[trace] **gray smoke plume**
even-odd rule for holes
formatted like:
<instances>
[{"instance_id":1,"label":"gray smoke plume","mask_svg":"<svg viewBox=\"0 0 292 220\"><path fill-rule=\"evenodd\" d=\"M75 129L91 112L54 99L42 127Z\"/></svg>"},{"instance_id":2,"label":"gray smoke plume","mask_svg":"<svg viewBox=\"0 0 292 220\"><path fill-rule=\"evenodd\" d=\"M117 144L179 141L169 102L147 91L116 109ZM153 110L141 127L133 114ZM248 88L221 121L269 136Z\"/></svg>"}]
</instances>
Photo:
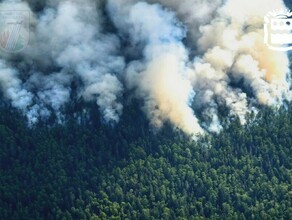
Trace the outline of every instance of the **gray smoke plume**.
<instances>
[{"instance_id":1,"label":"gray smoke plume","mask_svg":"<svg viewBox=\"0 0 292 220\"><path fill-rule=\"evenodd\" d=\"M44 1L26 0L28 1L5 1L0 4L1 9L18 9L30 11L30 43L24 50L16 54L1 53L0 68L0 87L5 98L26 115L30 124L36 123L39 118L48 118L53 111L61 122L63 117L62 110L66 103L70 102L72 92L85 101L97 103L105 121L117 123L123 109L122 95L127 91L132 93L137 98L143 100L143 110L154 127L160 127L168 120L176 127L191 135L203 134L205 130L218 133L222 128L218 110L219 105L226 105L230 111L230 115L238 117L243 125L248 112L257 112L258 105L278 106L285 100L291 100L288 57L286 53L272 51L264 44L263 19L267 12L285 6L281 0L257 0L250 2L239 0L184 0L180 1L170 0L110 0L96 1L92 0L58 1L54 0ZM72 91L72 83L76 85L76 91Z\"/></svg>"},{"instance_id":2,"label":"gray smoke plume","mask_svg":"<svg viewBox=\"0 0 292 220\"><path fill-rule=\"evenodd\" d=\"M169 120L181 129L189 133L202 133L203 131L199 124L197 119L190 105L194 96L194 92L190 82L187 78L187 70L188 54L181 40L185 37L185 30L181 23L175 18L175 14L169 11L163 10L160 5L152 5L140 2L139 3L126 5L124 1L109 1L109 9L116 25L123 33L128 34L133 44L143 44L143 56L142 61L134 61L129 63L128 69L126 74L128 86L136 88L136 93L138 97L143 98L145 102L144 108L153 125L160 127L165 120ZM115 17L123 19L115 20ZM119 10L124 7L124 10Z\"/></svg>"},{"instance_id":3,"label":"gray smoke plume","mask_svg":"<svg viewBox=\"0 0 292 220\"><path fill-rule=\"evenodd\" d=\"M67 1L58 3L51 1L38 17L32 15L32 30L31 43L27 49L22 53L23 59L27 63L32 60L37 63L40 69L36 73L34 69L29 72L30 76L24 84L32 90L38 90L34 95L36 103L33 111L35 115L33 120L36 120L38 112L42 110L44 106L50 105L58 114L60 109L65 103L69 101L70 93L70 83L75 79L81 80L82 84L79 89L79 95L88 101L95 100L99 107L106 121L112 121L117 122L123 106L119 103L118 99L122 92L122 86L116 74L122 72L124 68L124 62L123 57L119 56L119 40L115 35L103 33L101 25L100 12L97 4L92 1ZM55 69L60 72L47 72L46 69ZM27 4L20 4L23 8L26 9Z\"/></svg>"}]
</instances>

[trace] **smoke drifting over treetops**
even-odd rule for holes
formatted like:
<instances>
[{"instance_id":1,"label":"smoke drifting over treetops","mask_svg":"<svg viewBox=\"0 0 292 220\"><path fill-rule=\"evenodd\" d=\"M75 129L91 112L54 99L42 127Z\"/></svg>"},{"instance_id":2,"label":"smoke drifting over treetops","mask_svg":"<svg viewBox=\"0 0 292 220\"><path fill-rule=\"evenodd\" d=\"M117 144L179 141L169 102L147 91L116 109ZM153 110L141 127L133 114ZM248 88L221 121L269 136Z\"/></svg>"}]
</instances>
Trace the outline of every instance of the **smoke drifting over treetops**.
<instances>
[{"instance_id":1,"label":"smoke drifting over treetops","mask_svg":"<svg viewBox=\"0 0 292 220\"><path fill-rule=\"evenodd\" d=\"M230 115L238 116L241 122L245 124L245 116L248 112L255 111L258 105L278 106L285 100L291 100L289 61L286 53L271 51L263 43L263 17L270 10L285 7L281 0L257 0L250 2L242 0L205 0L150 0L146 1L136 0L116 0L50 1L41 5L35 1L2 1L1 9L8 7L31 10L31 21L30 42L27 48L18 54L2 54L0 62L0 87L6 99L10 100L13 106L21 110L32 124L42 118L46 118L54 111L62 119L61 108L70 101L73 81L77 86L75 93L86 101L96 101L106 122L118 122L123 110L122 96L126 91L143 101L143 109L153 126L161 127L165 121L169 121L176 127L191 135L201 134L207 131L218 132L221 127L218 112L219 105L226 105L230 110Z\"/></svg>"}]
</instances>

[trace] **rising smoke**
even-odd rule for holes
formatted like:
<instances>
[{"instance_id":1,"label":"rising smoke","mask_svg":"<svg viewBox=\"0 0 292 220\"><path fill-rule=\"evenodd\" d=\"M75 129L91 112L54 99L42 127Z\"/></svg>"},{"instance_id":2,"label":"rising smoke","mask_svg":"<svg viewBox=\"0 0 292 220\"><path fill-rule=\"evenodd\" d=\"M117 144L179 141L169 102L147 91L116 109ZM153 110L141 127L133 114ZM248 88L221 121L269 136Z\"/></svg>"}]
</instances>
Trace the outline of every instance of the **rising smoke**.
<instances>
[{"instance_id":1,"label":"rising smoke","mask_svg":"<svg viewBox=\"0 0 292 220\"><path fill-rule=\"evenodd\" d=\"M285 100L291 100L288 57L286 53L269 50L263 40L263 18L268 11L284 7L282 0L257 0L250 2L242 0L184 0L180 1L172 0L109 0L59 1L51 0L46 3L28 0L26 1L4 1L1 5L2 11L7 7L31 11L30 43L24 50L16 54L2 53L0 61L0 86L5 98L26 115L30 124L34 124L41 118L48 118L53 111L62 122L62 108L70 101L72 92L85 101L97 103L105 121L117 123L123 109L122 95L126 92L132 92L135 97L143 101L142 108L153 126L159 128L167 121L190 135L202 134L206 131L219 132L221 127L217 108L225 104L230 110L230 115L238 117L243 125L247 113L256 111L259 105L278 106ZM76 91L72 91L72 83L76 84Z\"/></svg>"}]
</instances>

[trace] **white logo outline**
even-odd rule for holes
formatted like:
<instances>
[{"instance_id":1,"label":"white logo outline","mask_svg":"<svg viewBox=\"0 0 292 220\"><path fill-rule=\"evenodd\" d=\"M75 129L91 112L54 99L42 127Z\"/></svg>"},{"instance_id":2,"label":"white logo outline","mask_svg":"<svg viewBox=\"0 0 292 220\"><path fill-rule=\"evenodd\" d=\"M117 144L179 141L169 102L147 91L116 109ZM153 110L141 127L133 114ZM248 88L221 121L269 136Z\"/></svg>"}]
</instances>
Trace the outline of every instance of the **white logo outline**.
<instances>
[{"instance_id":1,"label":"white logo outline","mask_svg":"<svg viewBox=\"0 0 292 220\"><path fill-rule=\"evenodd\" d=\"M292 12L286 8L282 9L274 10L272 11L267 13L265 17L264 18L264 42L271 50L282 51L287 51L292 50Z\"/></svg>"},{"instance_id":2,"label":"white logo outline","mask_svg":"<svg viewBox=\"0 0 292 220\"><path fill-rule=\"evenodd\" d=\"M11 53L17 53L21 51L26 48L29 42L29 24L30 12L27 10L0 10L0 28L1 26L0 35L0 49L2 52Z\"/></svg>"}]
</instances>

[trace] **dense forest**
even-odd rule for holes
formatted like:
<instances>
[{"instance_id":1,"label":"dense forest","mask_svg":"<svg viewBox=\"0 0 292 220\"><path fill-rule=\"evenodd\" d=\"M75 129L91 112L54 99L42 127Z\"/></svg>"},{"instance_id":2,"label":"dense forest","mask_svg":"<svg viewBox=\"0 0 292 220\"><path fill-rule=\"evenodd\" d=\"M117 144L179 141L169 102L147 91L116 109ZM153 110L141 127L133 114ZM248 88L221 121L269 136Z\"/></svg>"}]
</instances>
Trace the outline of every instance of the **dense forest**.
<instances>
[{"instance_id":1,"label":"dense forest","mask_svg":"<svg viewBox=\"0 0 292 220\"><path fill-rule=\"evenodd\" d=\"M0 48L0 220L201 220L205 219L264 220L292 220L292 103L291 99L292 83L292 52L282 54L270 51L266 46L273 46L273 36L290 35L284 30L291 30L291 14L276 7L283 5L292 10L292 0L254 1L212 0L158 0L86 0L78 1L34 0L12 1L1 1ZM286 44L279 48L281 41L276 39L278 49L286 50ZM154 129L155 122L163 127ZM265 15L267 8L274 10ZM186 135L197 132L196 137ZM246 124L242 123L246 114Z\"/></svg>"},{"instance_id":2,"label":"dense forest","mask_svg":"<svg viewBox=\"0 0 292 220\"><path fill-rule=\"evenodd\" d=\"M87 111L79 110L77 105L68 107L63 124L55 123L54 117L44 122L40 121L36 126L28 127L26 120L20 113L5 104L0 105L0 219L156 219L292 219L292 147L292 106L288 104L280 109L264 108L257 116L249 115L247 125L241 126L237 118L225 120L222 132L216 135L212 134L193 140L167 125L155 132L149 125L142 112L137 107L137 103L133 103L124 113L119 124L111 126L102 122L97 108L93 105L87 107ZM68 109L75 109L71 113Z\"/></svg>"}]
</instances>

